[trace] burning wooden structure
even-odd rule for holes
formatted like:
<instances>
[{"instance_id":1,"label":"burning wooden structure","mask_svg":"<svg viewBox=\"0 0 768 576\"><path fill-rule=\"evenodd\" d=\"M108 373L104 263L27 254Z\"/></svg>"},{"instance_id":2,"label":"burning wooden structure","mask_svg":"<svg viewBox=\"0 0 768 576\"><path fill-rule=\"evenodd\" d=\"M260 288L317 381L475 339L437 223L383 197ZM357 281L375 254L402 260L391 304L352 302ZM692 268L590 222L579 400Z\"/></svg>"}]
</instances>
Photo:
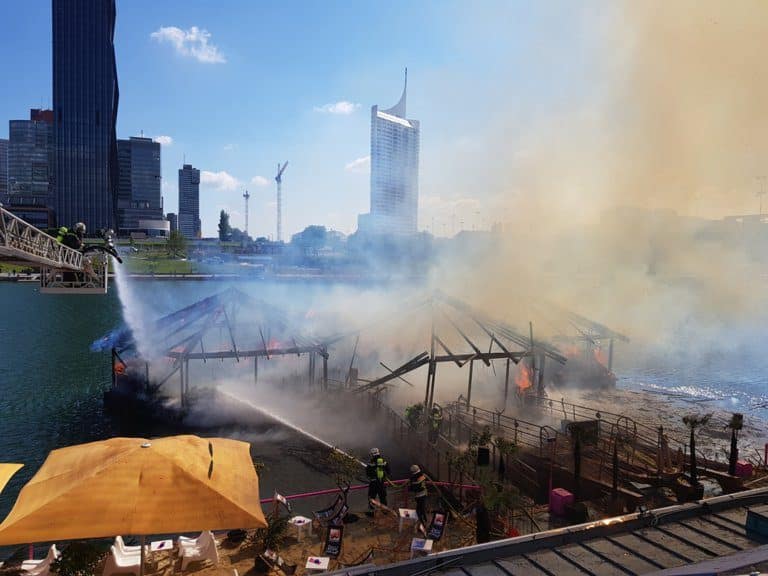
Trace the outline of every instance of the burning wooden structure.
<instances>
[{"instance_id":1,"label":"burning wooden structure","mask_svg":"<svg viewBox=\"0 0 768 576\"><path fill-rule=\"evenodd\" d=\"M322 370L319 382L324 390L328 385L328 349L331 341L312 338L295 331L287 315L273 306L233 288L197 302L161 318L152 324L144 337L149 340L143 343L142 349L157 350L154 358L136 358L138 347L130 330L123 328L107 335L92 346L92 351L112 347L114 371L113 385L119 385L121 379L136 376L127 373L126 366L139 363L144 369L145 385L156 391L178 374L179 382L179 405L183 408L189 404L191 363L230 360L237 362L253 362L253 381L258 382L260 358L268 360L292 355L308 357L308 380L311 387L317 385L317 359L322 359ZM248 322L240 321L240 311L248 310ZM124 357L135 357L125 362Z\"/></svg>"},{"instance_id":2,"label":"burning wooden structure","mask_svg":"<svg viewBox=\"0 0 768 576\"><path fill-rule=\"evenodd\" d=\"M431 330L429 337L429 351L422 352L382 377L371 380L358 390L379 389L390 382L424 366L428 366L424 405L428 409L434 405L438 364L449 363L461 368L468 366L467 388L465 402L468 407L472 402L474 362L481 362L495 371L492 361L503 360L505 365L503 407L507 406L509 400L511 366L523 362L515 378L518 391L542 394L545 386L545 364L547 360L562 364L568 360L558 349L545 341L534 339L532 324L529 324L529 335L522 334L505 322L494 319L463 302L437 291L426 303L430 310Z\"/></svg>"}]
</instances>

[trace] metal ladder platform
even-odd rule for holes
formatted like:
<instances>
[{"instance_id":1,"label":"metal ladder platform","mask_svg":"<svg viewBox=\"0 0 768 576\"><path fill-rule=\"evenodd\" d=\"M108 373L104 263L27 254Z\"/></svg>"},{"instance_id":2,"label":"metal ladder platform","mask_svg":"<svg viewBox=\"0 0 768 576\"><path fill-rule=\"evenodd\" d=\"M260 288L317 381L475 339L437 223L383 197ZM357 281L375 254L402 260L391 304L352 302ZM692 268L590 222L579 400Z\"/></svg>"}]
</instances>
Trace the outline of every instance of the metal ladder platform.
<instances>
[{"instance_id":1,"label":"metal ladder platform","mask_svg":"<svg viewBox=\"0 0 768 576\"><path fill-rule=\"evenodd\" d=\"M59 243L56 239L11 213L0 205L0 261L38 268L40 269L40 292L50 294L105 294L107 290L108 259L101 253L85 255L81 252Z\"/></svg>"},{"instance_id":2,"label":"metal ladder platform","mask_svg":"<svg viewBox=\"0 0 768 576\"><path fill-rule=\"evenodd\" d=\"M84 262L83 254L56 241L56 239L11 213L0 205L0 260L5 260L40 266L77 271L82 270Z\"/></svg>"}]
</instances>

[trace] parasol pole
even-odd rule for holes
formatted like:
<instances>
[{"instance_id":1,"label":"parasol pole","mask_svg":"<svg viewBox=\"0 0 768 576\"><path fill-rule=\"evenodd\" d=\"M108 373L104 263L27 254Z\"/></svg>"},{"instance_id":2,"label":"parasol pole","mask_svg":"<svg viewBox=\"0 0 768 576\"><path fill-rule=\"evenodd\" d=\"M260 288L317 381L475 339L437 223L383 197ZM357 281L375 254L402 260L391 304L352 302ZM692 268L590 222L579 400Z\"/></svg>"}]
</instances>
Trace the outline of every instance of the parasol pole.
<instances>
[{"instance_id":1,"label":"parasol pole","mask_svg":"<svg viewBox=\"0 0 768 576\"><path fill-rule=\"evenodd\" d=\"M139 576L144 576L145 552L145 535L140 535L140 565Z\"/></svg>"}]
</instances>

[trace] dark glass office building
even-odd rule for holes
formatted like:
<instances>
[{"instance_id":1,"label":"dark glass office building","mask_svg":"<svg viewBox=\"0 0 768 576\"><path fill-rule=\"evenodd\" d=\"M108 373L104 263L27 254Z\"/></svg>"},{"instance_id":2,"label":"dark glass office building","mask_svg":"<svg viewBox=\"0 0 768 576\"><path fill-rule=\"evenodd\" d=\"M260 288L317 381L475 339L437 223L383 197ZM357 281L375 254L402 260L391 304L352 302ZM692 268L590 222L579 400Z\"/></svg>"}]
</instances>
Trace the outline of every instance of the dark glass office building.
<instances>
[{"instance_id":1,"label":"dark glass office building","mask_svg":"<svg viewBox=\"0 0 768 576\"><path fill-rule=\"evenodd\" d=\"M179 170L179 185L178 183L179 197L178 230L187 238L201 238L201 224L199 206L199 197L200 171L189 164L184 164L182 169Z\"/></svg>"},{"instance_id":2,"label":"dark glass office building","mask_svg":"<svg viewBox=\"0 0 768 576\"><path fill-rule=\"evenodd\" d=\"M0 139L0 202L7 202L8 180L8 166L7 159L9 140L5 139Z\"/></svg>"},{"instance_id":3,"label":"dark glass office building","mask_svg":"<svg viewBox=\"0 0 768 576\"><path fill-rule=\"evenodd\" d=\"M29 120L9 120L8 171L8 198L2 202L16 206L20 205L53 208L54 200L53 196L54 180L53 112L48 110L31 109Z\"/></svg>"},{"instance_id":4,"label":"dark glass office building","mask_svg":"<svg viewBox=\"0 0 768 576\"><path fill-rule=\"evenodd\" d=\"M116 9L115 0L52 0L53 19L53 90L56 173L56 205L59 224L70 225L79 221L86 222L89 232L104 227L115 228L117 224L118 159L117 154L116 122L118 106L118 87L114 43Z\"/></svg>"},{"instance_id":5,"label":"dark glass office building","mask_svg":"<svg viewBox=\"0 0 768 576\"><path fill-rule=\"evenodd\" d=\"M145 221L163 221L163 205L161 191L161 145L150 138L132 137L128 140L118 139L119 180L118 197L118 219L119 231L124 234L144 228L141 223Z\"/></svg>"}]
</instances>

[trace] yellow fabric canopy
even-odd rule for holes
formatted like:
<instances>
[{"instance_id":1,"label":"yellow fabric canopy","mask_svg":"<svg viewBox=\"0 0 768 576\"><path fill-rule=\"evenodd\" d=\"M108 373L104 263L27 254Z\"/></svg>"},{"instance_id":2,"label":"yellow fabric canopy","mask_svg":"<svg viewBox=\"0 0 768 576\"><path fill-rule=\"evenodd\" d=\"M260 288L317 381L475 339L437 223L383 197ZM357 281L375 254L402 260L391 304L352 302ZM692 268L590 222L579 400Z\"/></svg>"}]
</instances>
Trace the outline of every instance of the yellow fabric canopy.
<instances>
[{"instance_id":1,"label":"yellow fabric canopy","mask_svg":"<svg viewBox=\"0 0 768 576\"><path fill-rule=\"evenodd\" d=\"M0 491L1 493L8 482L13 476L16 472L24 466L23 464L7 463L0 463Z\"/></svg>"},{"instance_id":2,"label":"yellow fabric canopy","mask_svg":"<svg viewBox=\"0 0 768 576\"><path fill-rule=\"evenodd\" d=\"M11 512L0 526L0 545L105 537L119 535L168 534L204 530L266 527L266 523L259 501L258 478L251 459L248 443L220 438L208 439L185 435L151 440L136 438L116 438L52 451L38 472L22 490Z\"/></svg>"}]
</instances>

